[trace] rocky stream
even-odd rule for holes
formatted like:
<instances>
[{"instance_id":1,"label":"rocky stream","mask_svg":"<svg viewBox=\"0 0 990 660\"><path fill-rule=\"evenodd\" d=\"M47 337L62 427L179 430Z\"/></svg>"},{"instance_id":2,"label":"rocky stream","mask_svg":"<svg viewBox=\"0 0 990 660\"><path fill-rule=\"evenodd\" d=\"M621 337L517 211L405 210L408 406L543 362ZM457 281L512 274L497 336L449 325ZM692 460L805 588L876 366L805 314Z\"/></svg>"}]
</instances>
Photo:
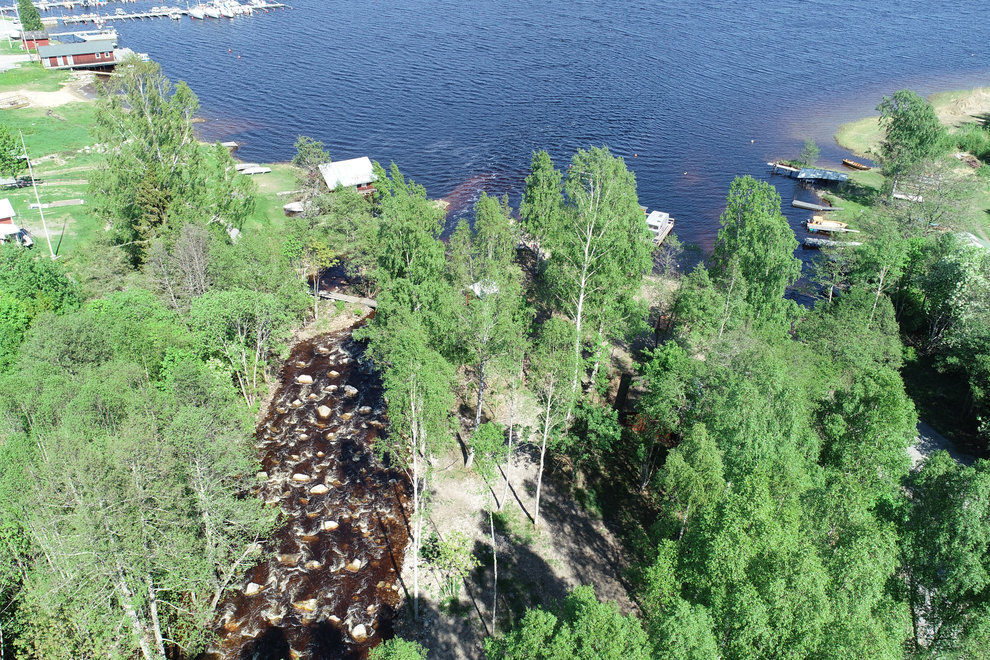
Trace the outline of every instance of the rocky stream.
<instances>
[{"instance_id":1,"label":"rocky stream","mask_svg":"<svg viewBox=\"0 0 990 660\"><path fill-rule=\"evenodd\" d=\"M266 559L248 572L239 588L220 608L221 639L207 657L222 660L327 659L366 658L369 650L391 634L392 613L401 601L401 567L408 540L408 482L404 474L378 459L372 446L385 427L385 413L380 382L369 363L362 362L363 349L348 329L296 344L282 370L280 384L266 417L255 433L265 481L257 494L284 513L281 526L266 544Z\"/></svg>"}]
</instances>

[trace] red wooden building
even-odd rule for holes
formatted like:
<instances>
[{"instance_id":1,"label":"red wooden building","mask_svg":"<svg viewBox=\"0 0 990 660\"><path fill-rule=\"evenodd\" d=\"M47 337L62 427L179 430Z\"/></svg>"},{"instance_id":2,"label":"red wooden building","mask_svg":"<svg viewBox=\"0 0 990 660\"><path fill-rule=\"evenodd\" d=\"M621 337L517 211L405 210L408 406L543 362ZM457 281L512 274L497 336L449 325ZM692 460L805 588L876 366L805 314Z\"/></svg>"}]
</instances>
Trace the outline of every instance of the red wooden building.
<instances>
[{"instance_id":1,"label":"red wooden building","mask_svg":"<svg viewBox=\"0 0 990 660\"><path fill-rule=\"evenodd\" d=\"M108 40L100 40L81 43L59 44L38 47L38 53L45 68L50 69L69 69L110 67L115 64L115 54L113 41Z\"/></svg>"},{"instance_id":2,"label":"red wooden building","mask_svg":"<svg viewBox=\"0 0 990 660\"><path fill-rule=\"evenodd\" d=\"M36 50L40 46L49 46L49 36L47 32L43 30L37 31L25 31L22 36L23 47L30 51Z\"/></svg>"}]
</instances>

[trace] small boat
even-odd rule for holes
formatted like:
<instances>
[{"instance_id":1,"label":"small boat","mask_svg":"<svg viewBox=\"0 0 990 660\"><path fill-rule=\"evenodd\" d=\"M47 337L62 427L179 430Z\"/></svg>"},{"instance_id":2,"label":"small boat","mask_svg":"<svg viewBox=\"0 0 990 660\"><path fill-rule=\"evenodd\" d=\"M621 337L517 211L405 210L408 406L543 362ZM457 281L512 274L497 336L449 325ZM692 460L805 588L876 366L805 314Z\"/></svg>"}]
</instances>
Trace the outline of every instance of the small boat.
<instances>
[{"instance_id":1,"label":"small boat","mask_svg":"<svg viewBox=\"0 0 990 660\"><path fill-rule=\"evenodd\" d=\"M825 231L825 232L838 231L845 231L848 227L847 223L826 219L822 216L815 215L806 224L808 230L812 232Z\"/></svg>"},{"instance_id":2,"label":"small boat","mask_svg":"<svg viewBox=\"0 0 990 660\"><path fill-rule=\"evenodd\" d=\"M204 20L206 16L205 8L202 6L196 6L198 7L189 8L188 12L191 18L195 19Z\"/></svg>"},{"instance_id":3,"label":"small boat","mask_svg":"<svg viewBox=\"0 0 990 660\"><path fill-rule=\"evenodd\" d=\"M204 6L203 8L206 16L213 18L220 18L221 16L220 10L215 6Z\"/></svg>"},{"instance_id":4,"label":"small boat","mask_svg":"<svg viewBox=\"0 0 990 660\"><path fill-rule=\"evenodd\" d=\"M235 171L241 172L248 169L261 167L259 163L235 163Z\"/></svg>"},{"instance_id":5,"label":"small boat","mask_svg":"<svg viewBox=\"0 0 990 660\"><path fill-rule=\"evenodd\" d=\"M241 174L248 175L266 174L272 172L272 169L269 167L258 166L254 167L250 167L245 169L239 170Z\"/></svg>"},{"instance_id":6,"label":"small boat","mask_svg":"<svg viewBox=\"0 0 990 660\"><path fill-rule=\"evenodd\" d=\"M78 36L83 40L88 42L93 41L107 40L116 41L118 38L118 33L113 29L112 29L99 32L79 34Z\"/></svg>"},{"instance_id":7,"label":"small boat","mask_svg":"<svg viewBox=\"0 0 990 660\"><path fill-rule=\"evenodd\" d=\"M866 170L872 169L871 167L853 160L849 159L843 159L842 164L852 169L867 171Z\"/></svg>"}]
</instances>

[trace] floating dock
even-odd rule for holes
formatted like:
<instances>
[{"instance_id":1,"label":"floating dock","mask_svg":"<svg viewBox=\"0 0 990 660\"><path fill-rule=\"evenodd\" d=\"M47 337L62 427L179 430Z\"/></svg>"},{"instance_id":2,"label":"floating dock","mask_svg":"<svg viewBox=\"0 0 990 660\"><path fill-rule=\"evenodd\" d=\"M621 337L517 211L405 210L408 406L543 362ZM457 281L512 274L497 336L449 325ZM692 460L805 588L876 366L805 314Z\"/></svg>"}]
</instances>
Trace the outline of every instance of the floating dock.
<instances>
[{"instance_id":1,"label":"floating dock","mask_svg":"<svg viewBox=\"0 0 990 660\"><path fill-rule=\"evenodd\" d=\"M855 247L860 245L863 243L852 241L844 242L821 238L813 237L806 237L803 242L803 247L806 249L818 249L828 247Z\"/></svg>"},{"instance_id":2,"label":"floating dock","mask_svg":"<svg viewBox=\"0 0 990 660\"><path fill-rule=\"evenodd\" d=\"M792 207L808 210L819 212L836 211L843 210L843 207L832 207L799 200L792 200Z\"/></svg>"},{"instance_id":3,"label":"floating dock","mask_svg":"<svg viewBox=\"0 0 990 660\"><path fill-rule=\"evenodd\" d=\"M771 169L771 174L779 174L800 180L815 181L844 182L848 181L849 175L845 173L829 170L817 168L797 168L778 162L768 162L767 164Z\"/></svg>"}]
</instances>

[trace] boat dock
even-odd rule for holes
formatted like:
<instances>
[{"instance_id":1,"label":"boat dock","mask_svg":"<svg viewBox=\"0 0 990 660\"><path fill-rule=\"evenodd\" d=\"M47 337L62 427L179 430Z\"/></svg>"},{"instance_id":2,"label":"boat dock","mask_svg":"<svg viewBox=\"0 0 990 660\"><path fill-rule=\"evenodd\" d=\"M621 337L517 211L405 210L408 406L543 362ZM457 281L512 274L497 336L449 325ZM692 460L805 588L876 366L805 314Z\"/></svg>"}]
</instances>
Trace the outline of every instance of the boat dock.
<instances>
[{"instance_id":1,"label":"boat dock","mask_svg":"<svg viewBox=\"0 0 990 660\"><path fill-rule=\"evenodd\" d=\"M154 7L148 11L125 13L119 10L121 13L91 13L72 16L64 15L58 18L66 25L84 24L93 23L98 25L110 21L128 21L167 18L179 18L183 16L191 16L190 10L186 8L174 7ZM265 2L246 5L241 5L246 9L252 11L275 9L286 9L288 5L277 2Z\"/></svg>"},{"instance_id":2,"label":"boat dock","mask_svg":"<svg viewBox=\"0 0 990 660\"><path fill-rule=\"evenodd\" d=\"M819 212L834 211L838 211L843 210L843 207L834 207L796 200L792 200L792 207Z\"/></svg>"},{"instance_id":3,"label":"boat dock","mask_svg":"<svg viewBox=\"0 0 990 660\"><path fill-rule=\"evenodd\" d=\"M800 180L817 181L846 182L849 178L848 174L831 170L816 168L797 168L778 162L768 162L767 164L771 169L771 175L779 174Z\"/></svg>"},{"instance_id":4,"label":"boat dock","mask_svg":"<svg viewBox=\"0 0 990 660\"><path fill-rule=\"evenodd\" d=\"M845 247L853 247L860 246L862 242L850 241L844 242L821 238L813 237L806 237L803 242L803 247L806 249L819 249L829 247L834 247L838 248Z\"/></svg>"}]
</instances>

